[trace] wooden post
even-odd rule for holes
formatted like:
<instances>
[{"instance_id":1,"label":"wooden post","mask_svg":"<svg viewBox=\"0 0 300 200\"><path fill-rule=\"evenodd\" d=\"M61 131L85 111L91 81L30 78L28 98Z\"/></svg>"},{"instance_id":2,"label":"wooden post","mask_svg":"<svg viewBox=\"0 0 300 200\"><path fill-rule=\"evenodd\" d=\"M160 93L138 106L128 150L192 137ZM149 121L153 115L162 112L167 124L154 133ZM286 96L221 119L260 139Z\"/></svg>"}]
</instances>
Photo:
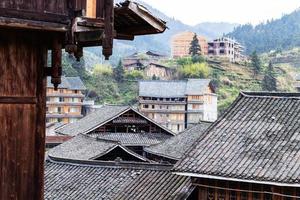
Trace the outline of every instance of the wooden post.
<instances>
[{"instance_id":1,"label":"wooden post","mask_svg":"<svg viewBox=\"0 0 300 200\"><path fill-rule=\"evenodd\" d=\"M42 33L17 31L0 30L0 67L1 71L0 76L0 141L0 199L12 199L25 200L29 199L38 200L43 199L44 166L45 138L46 78L44 71L47 57L47 44L43 40Z\"/></svg>"}]
</instances>

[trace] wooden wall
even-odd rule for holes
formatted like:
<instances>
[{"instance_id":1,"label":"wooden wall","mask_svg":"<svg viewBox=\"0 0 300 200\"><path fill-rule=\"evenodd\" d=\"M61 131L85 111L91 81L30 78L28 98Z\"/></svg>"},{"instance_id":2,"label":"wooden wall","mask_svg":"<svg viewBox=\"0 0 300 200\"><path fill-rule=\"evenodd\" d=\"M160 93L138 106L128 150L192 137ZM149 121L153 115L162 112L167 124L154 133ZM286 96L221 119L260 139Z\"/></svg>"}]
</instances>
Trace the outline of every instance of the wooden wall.
<instances>
[{"instance_id":1,"label":"wooden wall","mask_svg":"<svg viewBox=\"0 0 300 200\"><path fill-rule=\"evenodd\" d=\"M41 38L42 33L29 33L13 31L0 30L0 121L0 199L6 200L11 199L27 200L36 199L42 199L43 195L43 178L45 139L45 105L46 81L44 73L44 68L47 57L47 49L43 45L44 41Z\"/></svg>"}]
</instances>

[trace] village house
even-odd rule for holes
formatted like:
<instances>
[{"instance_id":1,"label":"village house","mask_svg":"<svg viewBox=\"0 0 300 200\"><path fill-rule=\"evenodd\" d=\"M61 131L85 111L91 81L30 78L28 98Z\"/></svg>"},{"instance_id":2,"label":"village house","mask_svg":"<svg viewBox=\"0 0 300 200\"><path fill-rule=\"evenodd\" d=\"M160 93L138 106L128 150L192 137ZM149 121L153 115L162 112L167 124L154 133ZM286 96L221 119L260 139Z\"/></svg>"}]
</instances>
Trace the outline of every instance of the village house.
<instances>
[{"instance_id":1,"label":"village house","mask_svg":"<svg viewBox=\"0 0 300 200\"><path fill-rule=\"evenodd\" d=\"M99 110L82 119L75 123L66 125L59 129L60 134L69 134L72 138L60 145L48 151L45 167L45 199L108 199L137 200L141 199L154 200L162 199L193 200L197 198L197 191L192 184L192 179L189 177L176 175L170 171L174 165L201 135L208 128L211 123L206 122L202 122L196 126L178 135L176 135L153 122L131 107L125 106L105 106ZM138 149L137 146L143 146L143 149Z\"/></svg>"},{"instance_id":2,"label":"village house","mask_svg":"<svg viewBox=\"0 0 300 200\"><path fill-rule=\"evenodd\" d=\"M231 62L243 61L245 58L246 57L242 54L244 50L244 47L239 43L235 40L227 37L223 37L216 39L211 42L208 42L208 56L211 57L216 58L214 57L225 58L227 59Z\"/></svg>"},{"instance_id":3,"label":"village house","mask_svg":"<svg viewBox=\"0 0 300 200\"><path fill-rule=\"evenodd\" d=\"M204 79L187 79L189 80L177 81L139 81L139 110L151 119L177 133L181 132L190 126L198 123L202 120L212 122L217 119L217 96L210 80Z\"/></svg>"},{"instance_id":4,"label":"village house","mask_svg":"<svg viewBox=\"0 0 300 200\"><path fill-rule=\"evenodd\" d=\"M170 80L174 77L175 71L175 69L173 68L167 67L163 65L154 63L150 63L144 70L146 77L149 77L153 79L166 80Z\"/></svg>"},{"instance_id":5,"label":"village house","mask_svg":"<svg viewBox=\"0 0 300 200\"><path fill-rule=\"evenodd\" d=\"M157 52L152 51L148 51L144 53L143 52L139 53L137 52L122 59L122 63L126 71L138 70L142 70L151 63L159 63L159 62L167 59L168 58L167 56Z\"/></svg>"},{"instance_id":6,"label":"village house","mask_svg":"<svg viewBox=\"0 0 300 200\"><path fill-rule=\"evenodd\" d=\"M163 126L160 125L151 119L148 118L138 111L129 106L111 106L105 105L85 117L74 123L68 124L57 129L55 131L58 136L69 136L73 137L80 134L85 134L91 137L106 140L115 141L131 149L136 153L143 154L143 149L150 145L159 143L175 135L174 133Z\"/></svg>"},{"instance_id":7,"label":"village house","mask_svg":"<svg viewBox=\"0 0 300 200\"><path fill-rule=\"evenodd\" d=\"M106 140L92 139L87 136L78 136L67 143L73 142L74 148L69 149L57 147L51 150L45 164L45 199L85 199L94 200L103 199L126 200L138 200L142 199L153 200L164 199L191 200L195 199L194 186L192 186L190 178L173 174L171 171L173 165L168 164L154 163L132 152L116 143ZM83 148L81 152L78 151L74 154L71 150ZM111 156L118 152L117 156Z\"/></svg>"},{"instance_id":8,"label":"village house","mask_svg":"<svg viewBox=\"0 0 300 200\"><path fill-rule=\"evenodd\" d=\"M295 83L294 86L297 91L300 92L300 74L296 75L295 79Z\"/></svg>"},{"instance_id":9,"label":"village house","mask_svg":"<svg viewBox=\"0 0 300 200\"><path fill-rule=\"evenodd\" d=\"M166 66L162 64L161 63L167 59L167 56L166 56L152 51L148 51L145 53L134 53L134 54L127 57L123 58L122 63L125 70L126 71L131 71L135 70L142 71L146 77L153 79L166 80L171 80L173 77L175 73L175 69Z\"/></svg>"},{"instance_id":10,"label":"village house","mask_svg":"<svg viewBox=\"0 0 300 200\"><path fill-rule=\"evenodd\" d=\"M176 164L173 170L175 174L192 178L193 185L197 187L199 200L208 199L208 200L223 199L256 200L293 200L300 199L300 129L299 117L300 109L300 93L276 93L254 92L242 92L230 107L227 112L205 131Z\"/></svg>"},{"instance_id":11,"label":"village house","mask_svg":"<svg viewBox=\"0 0 300 200\"><path fill-rule=\"evenodd\" d=\"M67 77L63 76L61 84L58 86L58 90L54 90L54 86L51 82L50 78L47 79L47 92L46 94L47 98L46 105L47 103L46 114L46 122L49 123L61 122L66 123L70 123L74 122L83 117L82 113L83 103L84 97L85 97L83 93L86 89L83 83L79 77Z\"/></svg>"},{"instance_id":12,"label":"village house","mask_svg":"<svg viewBox=\"0 0 300 200\"><path fill-rule=\"evenodd\" d=\"M48 151L45 167L45 199L109 199L136 200L145 199L149 200L164 199L191 200L195 199L196 194L190 177L179 176L171 172L174 163L167 160L167 158L158 160L149 159L143 149L152 145L158 144L168 140L176 136L170 131L160 126L129 106L104 106L97 111L74 123L64 126L57 131L61 134L68 135L73 138L56 147ZM192 145L186 141L181 143L180 147L184 149ZM195 138L193 135L186 138Z\"/></svg>"},{"instance_id":13,"label":"village house","mask_svg":"<svg viewBox=\"0 0 300 200\"><path fill-rule=\"evenodd\" d=\"M192 41L195 34L195 33L189 31L185 32L179 33L173 36L171 40L171 54L172 58L177 58L186 57L190 55L189 51L191 44ZM208 53L208 46L206 38L202 36L198 36L199 46L200 44L201 52L199 52L203 55L207 55Z\"/></svg>"}]
</instances>

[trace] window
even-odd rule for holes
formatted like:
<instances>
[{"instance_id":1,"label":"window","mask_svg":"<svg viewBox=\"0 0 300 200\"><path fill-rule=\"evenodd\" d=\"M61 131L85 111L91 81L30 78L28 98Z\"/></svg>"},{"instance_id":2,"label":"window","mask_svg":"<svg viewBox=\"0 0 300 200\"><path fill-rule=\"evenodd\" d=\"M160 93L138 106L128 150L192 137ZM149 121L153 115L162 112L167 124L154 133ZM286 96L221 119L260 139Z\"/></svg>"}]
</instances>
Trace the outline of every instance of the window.
<instances>
[{"instance_id":1,"label":"window","mask_svg":"<svg viewBox=\"0 0 300 200\"><path fill-rule=\"evenodd\" d=\"M64 102L64 97L59 97L59 102Z\"/></svg>"},{"instance_id":2,"label":"window","mask_svg":"<svg viewBox=\"0 0 300 200\"><path fill-rule=\"evenodd\" d=\"M215 199L214 196L214 190L210 188L208 189L207 200L214 200Z\"/></svg>"},{"instance_id":3,"label":"window","mask_svg":"<svg viewBox=\"0 0 300 200\"><path fill-rule=\"evenodd\" d=\"M142 108L149 108L149 105L147 104L142 106L144 107Z\"/></svg>"},{"instance_id":4,"label":"window","mask_svg":"<svg viewBox=\"0 0 300 200\"><path fill-rule=\"evenodd\" d=\"M76 95L78 92L78 90L73 91L75 92Z\"/></svg>"},{"instance_id":5,"label":"window","mask_svg":"<svg viewBox=\"0 0 300 200\"><path fill-rule=\"evenodd\" d=\"M237 198L237 192L235 191L230 191L230 198L228 199L232 200L236 200Z\"/></svg>"},{"instance_id":6,"label":"window","mask_svg":"<svg viewBox=\"0 0 300 200\"><path fill-rule=\"evenodd\" d=\"M59 89L59 93L63 93L65 91L63 89Z\"/></svg>"},{"instance_id":7,"label":"window","mask_svg":"<svg viewBox=\"0 0 300 200\"><path fill-rule=\"evenodd\" d=\"M46 100L48 102L50 102L50 97L47 97Z\"/></svg>"},{"instance_id":8,"label":"window","mask_svg":"<svg viewBox=\"0 0 300 200\"><path fill-rule=\"evenodd\" d=\"M155 105L152 105L152 109L155 109Z\"/></svg>"},{"instance_id":9,"label":"window","mask_svg":"<svg viewBox=\"0 0 300 200\"><path fill-rule=\"evenodd\" d=\"M58 113L60 114L62 110L61 107L58 107L57 110Z\"/></svg>"},{"instance_id":10,"label":"window","mask_svg":"<svg viewBox=\"0 0 300 200\"><path fill-rule=\"evenodd\" d=\"M180 125L178 123L177 127L177 131L180 131Z\"/></svg>"},{"instance_id":11,"label":"window","mask_svg":"<svg viewBox=\"0 0 300 200\"><path fill-rule=\"evenodd\" d=\"M245 192L241 192L241 200L248 200L248 193Z\"/></svg>"},{"instance_id":12,"label":"window","mask_svg":"<svg viewBox=\"0 0 300 200\"><path fill-rule=\"evenodd\" d=\"M192 109L200 109L200 105L194 104L192 105Z\"/></svg>"}]
</instances>

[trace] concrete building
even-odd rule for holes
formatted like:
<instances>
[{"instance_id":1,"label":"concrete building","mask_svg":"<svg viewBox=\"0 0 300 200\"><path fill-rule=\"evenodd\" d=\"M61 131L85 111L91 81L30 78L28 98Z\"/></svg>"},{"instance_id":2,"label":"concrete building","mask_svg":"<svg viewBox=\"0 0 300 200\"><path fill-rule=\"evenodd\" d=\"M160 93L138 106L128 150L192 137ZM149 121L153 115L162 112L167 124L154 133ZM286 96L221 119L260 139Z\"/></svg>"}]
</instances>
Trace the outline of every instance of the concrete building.
<instances>
[{"instance_id":1,"label":"concrete building","mask_svg":"<svg viewBox=\"0 0 300 200\"><path fill-rule=\"evenodd\" d=\"M79 77L62 77L62 82L59 86L57 91L54 90L54 87L49 77L47 80L47 98L46 105L47 103L46 114L46 123L60 122L69 123L74 122L83 117L82 112L83 101L84 97L83 92L86 89L83 83Z\"/></svg>"},{"instance_id":2,"label":"concrete building","mask_svg":"<svg viewBox=\"0 0 300 200\"><path fill-rule=\"evenodd\" d=\"M177 133L183 131L188 127L201 121L207 121L214 122L217 118L217 96L211 84L211 81L206 79L187 79L189 80L177 81L139 81L139 110L147 116L162 125Z\"/></svg>"},{"instance_id":3,"label":"concrete building","mask_svg":"<svg viewBox=\"0 0 300 200\"><path fill-rule=\"evenodd\" d=\"M187 31L189 32L184 32L177 34L176 35L172 37L171 44L171 53L173 58L177 58L189 56L189 52L191 41L192 41L195 34L196 33L191 32ZM208 46L206 38L202 36L198 36L199 44L201 48L201 54L203 55L207 55L208 51Z\"/></svg>"},{"instance_id":4,"label":"concrete building","mask_svg":"<svg viewBox=\"0 0 300 200\"><path fill-rule=\"evenodd\" d=\"M211 42L208 43L208 55L212 57L216 57L227 58L231 62L241 61L245 59L245 56L242 54L244 50L244 47L239 43L235 40L230 38L225 37L221 37L221 38L216 39Z\"/></svg>"}]
</instances>

